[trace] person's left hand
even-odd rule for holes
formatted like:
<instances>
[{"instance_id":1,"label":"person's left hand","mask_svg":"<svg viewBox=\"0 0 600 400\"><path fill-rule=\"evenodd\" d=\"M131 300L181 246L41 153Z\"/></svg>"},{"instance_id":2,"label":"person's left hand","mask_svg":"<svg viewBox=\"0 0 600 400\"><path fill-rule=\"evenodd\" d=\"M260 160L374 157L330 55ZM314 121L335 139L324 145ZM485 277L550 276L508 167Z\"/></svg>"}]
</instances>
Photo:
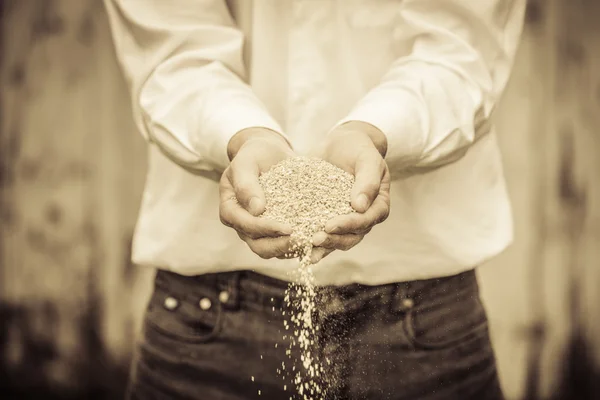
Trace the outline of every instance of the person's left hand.
<instances>
[{"instance_id":1,"label":"person's left hand","mask_svg":"<svg viewBox=\"0 0 600 400\"><path fill-rule=\"evenodd\" d=\"M351 194L351 205L356 212L335 217L328 221L325 227L325 231L316 233L313 238L313 245L312 262L315 263L337 249L342 250L348 250L358 244L373 227L387 219L390 209L390 175L388 167L384 159L387 148L387 142L384 134L372 125L356 121L352 121L338 127L327 135L324 142L312 154L341 168L355 176L355 181Z\"/></svg>"}]
</instances>

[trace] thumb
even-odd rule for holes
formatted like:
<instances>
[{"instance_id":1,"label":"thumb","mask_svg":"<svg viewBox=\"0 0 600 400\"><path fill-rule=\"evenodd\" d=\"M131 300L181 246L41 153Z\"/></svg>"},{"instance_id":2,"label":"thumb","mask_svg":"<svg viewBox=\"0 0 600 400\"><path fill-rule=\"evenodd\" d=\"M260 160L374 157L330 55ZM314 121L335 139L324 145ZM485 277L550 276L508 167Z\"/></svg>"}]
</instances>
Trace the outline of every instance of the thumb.
<instances>
[{"instance_id":1,"label":"thumb","mask_svg":"<svg viewBox=\"0 0 600 400\"><path fill-rule=\"evenodd\" d=\"M246 163L238 163L234 166L232 163L231 174L231 179L232 183L238 203L252 215L257 216L264 212L266 203L263 191L258 179L259 177L259 169L256 164Z\"/></svg>"},{"instance_id":2,"label":"thumb","mask_svg":"<svg viewBox=\"0 0 600 400\"><path fill-rule=\"evenodd\" d=\"M382 178L385 168L381 155L376 151L365 151L358 156L355 166L355 182L351 192L351 205L357 211L363 213L368 209L378 195L380 188Z\"/></svg>"}]
</instances>

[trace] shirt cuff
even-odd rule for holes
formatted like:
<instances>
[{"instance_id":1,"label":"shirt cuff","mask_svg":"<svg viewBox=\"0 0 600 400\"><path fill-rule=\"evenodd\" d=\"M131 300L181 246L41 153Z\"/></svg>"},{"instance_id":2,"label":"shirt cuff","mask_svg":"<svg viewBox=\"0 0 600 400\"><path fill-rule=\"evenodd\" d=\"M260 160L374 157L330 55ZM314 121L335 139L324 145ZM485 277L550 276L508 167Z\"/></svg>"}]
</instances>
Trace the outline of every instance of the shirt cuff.
<instances>
[{"instance_id":1,"label":"shirt cuff","mask_svg":"<svg viewBox=\"0 0 600 400\"><path fill-rule=\"evenodd\" d=\"M211 129L212 124L214 123L214 128L218 130L219 134L208 150L211 160L220 170L224 170L229 165L230 161L227 153L227 149L230 139L243 129L254 128L261 128L268 129L277 133L290 143L289 139L283 132L281 127L269 114L266 110L254 108L240 108L228 118L212 122L208 121L207 129Z\"/></svg>"},{"instance_id":2,"label":"shirt cuff","mask_svg":"<svg viewBox=\"0 0 600 400\"><path fill-rule=\"evenodd\" d=\"M385 89L375 89L361 100L351 111L348 115L338 122L332 130L347 122L358 121L370 124L379 129L387 138L387 148L386 161L391 169L399 169L416 164L422 155L427 141L426 134L428 130L428 121L426 109L419 98L406 91L400 96L396 91L393 95L386 93Z\"/></svg>"},{"instance_id":3,"label":"shirt cuff","mask_svg":"<svg viewBox=\"0 0 600 400\"><path fill-rule=\"evenodd\" d=\"M248 128L264 128L277 132L289 142L282 129L249 87L233 74L216 63L199 71L192 71L149 80L140 97L140 104L146 130L150 139L155 142L177 162L191 169L223 171L229 164L227 149L230 139L241 130Z\"/></svg>"}]
</instances>

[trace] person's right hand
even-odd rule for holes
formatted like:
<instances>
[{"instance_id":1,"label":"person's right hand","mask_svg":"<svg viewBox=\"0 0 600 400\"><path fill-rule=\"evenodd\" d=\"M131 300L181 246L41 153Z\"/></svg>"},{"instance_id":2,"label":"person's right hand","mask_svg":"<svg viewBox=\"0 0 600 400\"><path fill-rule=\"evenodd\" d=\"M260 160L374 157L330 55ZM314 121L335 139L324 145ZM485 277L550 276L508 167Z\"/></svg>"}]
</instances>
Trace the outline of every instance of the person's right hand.
<instances>
[{"instance_id":1,"label":"person's right hand","mask_svg":"<svg viewBox=\"0 0 600 400\"><path fill-rule=\"evenodd\" d=\"M222 223L236 230L240 238L245 241L251 250L262 258L267 259L275 257L284 259L290 248L290 237L292 230L290 226L276 221L257 217L265 211L266 200L258 179L261 173L268 171L272 166L287 158L296 156L286 140L279 134L270 130L261 128L250 128L241 131L232 138L228 145L228 153L231 163L223 173L220 182L220 218Z\"/></svg>"},{"instance_id":2,"label":"person's right hand","mask_svg":"<svg viewBox=\"0 0 600 400\"><path fill-rule=\"evenodd\" d=\"M328 221L324 230L315 234L313 238L314 249L311 258L314 264L335 250L348 250L357 245L374 226L386 220L390 211L390 176L389 169L385 161L385 155L387 151L387 139L381 131L372 125L358 121L351 121L339 126L325 136L323 142L313 151L314 155L323 159L353 175L355 179L351 194L351 205L356 212L337 216Z\"/></svg>"}]
</instances>

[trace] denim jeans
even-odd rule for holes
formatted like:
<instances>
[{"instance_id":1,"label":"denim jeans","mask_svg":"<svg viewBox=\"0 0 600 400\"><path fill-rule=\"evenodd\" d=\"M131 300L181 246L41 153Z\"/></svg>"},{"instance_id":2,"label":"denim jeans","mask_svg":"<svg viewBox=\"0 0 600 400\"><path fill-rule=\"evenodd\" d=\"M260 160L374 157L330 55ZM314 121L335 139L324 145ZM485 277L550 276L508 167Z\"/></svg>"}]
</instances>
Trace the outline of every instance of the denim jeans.
<instances>
[{"instance_id":1,"label":"denim jeans","mask_svg":"<svg viewBox=\"0 0 600 400\"><path fill-rule=\"evenodd\" d=\"M504 399L498 381L494 352L490 342L486 313L480 299L474 270L449 277L376 286L355 285L319 288L318 318L321 328L315 341L317 357L328 358L330 363L323 363L328 391L327 399L494 400ZM297 399L292 381L281 374L289 344L283 322L290 317L283 298L287 283L247 271L187 277L159 270L156 277L154 290L145 315L143 334L137 353L128 393L128 399L204 399L208 400ZM292 358L299 356L294 348Z\"/></svg>"}]
</instances>

